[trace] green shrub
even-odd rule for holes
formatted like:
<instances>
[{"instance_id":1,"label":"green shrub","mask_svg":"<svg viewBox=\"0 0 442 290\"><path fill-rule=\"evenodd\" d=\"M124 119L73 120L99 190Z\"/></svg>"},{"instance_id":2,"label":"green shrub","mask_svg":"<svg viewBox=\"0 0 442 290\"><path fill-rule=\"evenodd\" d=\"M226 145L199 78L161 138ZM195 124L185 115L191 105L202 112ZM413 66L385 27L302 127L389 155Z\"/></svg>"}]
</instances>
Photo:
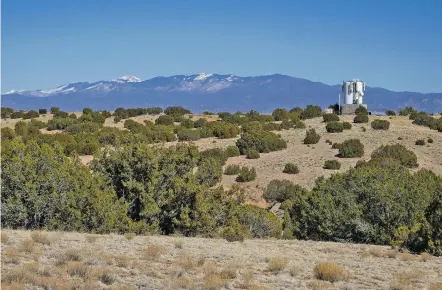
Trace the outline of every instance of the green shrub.
<instances>
[{"instance_id":1,"label":"green shrub","mask_svg":"<svg viewBox=\"0 0 442 290\"><path fill-rule=\"evenodd\" d=\"M306 109L301 112L300 117L303 120L309 119L322 116L322 110L320 106L311 105L307 105Z\"/></svg>"},{"instance_id":2,"label":"green shrub","mask_svg":"<svg viewBox=\"0 0 442 290\"><path fill-rule=\"evenodd\" d=\"M375 130L388 130L390 125L390 122L386 120L377 120L379 119L375 120L371 123L371 127Z\"/></svg>"},{"instance_id":3,"label":"green shrub","mask_svg":"<svg viewBox=\"0 0 442 290\"><path fill-rule=\"evenodd\" d=\"M287 180L271 180L268 184L263 194L263 198L269 203L280 202L284 202L288 200L292 201L304 198L307 194L307 190L303 188L297 184L293 184L293 183ZM291 206L288 207L291 208Z\"/></svg>"},{"instance_id":4,"label":"green shrub","mask_svg":"<svg viewBox=\"0 0 442 290\"><path fill-rule=\"evenodd\" d=\"M198 128L197 130L199 133L201 138L207 138L214 137L212 128L206 127L202 127L204 128Z\"/></svg>"},{"instance_id":5,"label":"green shrub","mask_svg":"<svg viewBox=\"0 0 442 290\"><path fill-rule=\"evenodd\" d=\"M271 212L253 205L243 205L239 207L237 212L238 218L239 223L250 232L252 238L266 238L271 237L276 238L280 238L282 230L282 225L277 216Z\"/></svg>"},{"instance_id":6,"label":"green shrub","mask_svg":"<svg viewBox=\"0 0 442 290\"><path fill-rule=\"evenodd\" d=\"M77 119L77 115L74 113L70 113L72 114L68 115L68 118L75 119Z\"/></svg>"},{"instance_id":7,"label":"green shrub","mask_svg":"<svg viewBox=\"0 0 442 290\"><path fill-rule=\"evenodd\" d=\"M326 160L323 167L324 169L339 170L341 166L341 163L337 160Z\"/></svg>"},{"instance_id":8,"label":"green shrub","mask_svg":"<svg viewBox=\"0 0 442 290\"><path fill-rule=\"evenodd\" d=\"M369 120L368 115L359 114L354 117L354 123L368 123Z\"/></svg>"},{"instance_id":9,"label":"green shrub","mask_svg":"<svg viewBox=\"0 0 442 290\"><path fill-rule=\"evenodd\" d=\"M347 122L343 122L343 129L346 130L350 130L352 127L351 123Z\"/></svg>"},{"instance_id":10,"label":"green shrub","mask_svg":"<svg viewBox=\"0 0 442 290\"><path fill-rule=\"evenodd\" d=\"M165 115L161 115L163 116L159 116L155 121L155 124L160 125L173 125L174 123L174 118L171 116Z\"/></svg>"},{"instance_id":11,"label":"green shrub","mask_svg":"<svg viewBox=\"0 0 442 290\"><path fill-rule=\"evenodd\" d=\"M414 112L417 112L411 107L408 106L404 109L400 109L399 111L399 115L402 116L407 116Z\"/></svg>"},{"instance_id":12,"label":"green shrub","mask_svg":"<svg viewBox=\"0 0 442 290\"><path fill-rule=\"evenodd\" d=\"M251 121L253 122L249 122L242 125L241 128L243 133L251 133L261 131L263 130L263 125L261 122L257 121Z\"/></svg>"},{"instance_id":13,"label":"green shrub","mask_svg":"<svg viewBox=\"0 0 442 290\"><path fill-rule=\"evenodd\" d=\"M193 120L189 118L186 118L182 120L181 125L182 126L186 128L194 128L195 126L194 122Z\"/></svg>"},{"instance_id":14,"label":"green shrub","mask_svg":"<svg viewBox=\"0 0 442 290\"><path fill-rule=\"evenodd\" d=\"M47 129L48 131L55 130L62 130L71 125L75 123L76 121L72 119L68 118L54 118L50 120L49 119Z\"/></svg>"},{"instance_id":15,"label":"green shrub","mask_svg":"<svg viewBox=\"0 0 442 290\"><path fill-rule=\"evenodd\" d=\"M404 166L411 168L418 167L417 158L414 152L406 149L406 147L400 144L396 144L394 145L383 145L378 148L372 152L371 157L372 159L376 159L380 158L382 159L391 158L396 160Z\"/></svg>"},{"instance_id":16,"label":"green shrub","mask_svg":"<svg viewBox=\"0 0 442 290\"><path fill-rule=\"evenodd\" d=\"M86 232L94 231L98 233L123 231L129 224L125 205L119 201L114 191L99 174L92 174L90 169L65 156L59 144L55 143L50 145L45 143L39 144L33 139L25 143L17 138L3 144L1 169L2 175L2 215L1 226L11 228L41 229Z\"/></svg>"},{"instance_id":17,"label":"green shrub","mask_svg":"<svg viewBox=\"0 0 442 290\"><path fill-rule=\"evenodd\" d=\"M83 123L78 123L72 124L66 127L65 130L66 132L71 134L88 133L94 133L99 131L100 129L100 125L96 123L92 122L81 122Z\"/></svg>"},{"instance_id":18,"label":"green shrub","mask_svg":"<svg viewBox=\"0 0 442 290\"><path fill-rule=\"evenodd\" d=\"M226 151L220 148L212 148L202 151L200 154L200 159L201 161L207 158L214 157L212 158L218 159L220 163L222 166L225 165L226 162L228 158Z\"/></svg>"},{"instance_id":19,"label":"green shrub","mask_svg":"<svg viewBox=\"0 0 442 290\"><path fill-rule=\"evenodd\" d=\"M336 133L343 132L344 128L343 123L335 121L329 121L326 126L326 128L327 132L332 133Z\"/></svg>"},{"instance_id":20,"label":"green shrub","mask_svg":"<svg viewBox=\"0 0 442 290\"><path fill-rule=\"evenodd\" d=\"M237 216L233 216L230 222L230 226L225 228L222 233L222 237L228 241L231 242L239 241L241 242L248 236L247 232L248 232L246 228L239 223Z\"/></svg>"},{"instance_id":21,"label":"green shrub","mask_svg":"<svg viewBox=\"0 0 442 290\"><path fill-rule=\"evenodd\" d=\"M283 120L280 126L284 129L287 130L293 127L294 125L293 121L286 119L284 120Z\"/></svg>"},{"instance_id":22,"label":"green shrub","mask_svg":"<svg viewBox=\"0 0 442 290\"><path fill-rule=\"evenodd\" d=\"M209 125L212 129L213 131L213 135L221 139L232 138L236 137L239 133L239 129L237 125L224 122L211 122L213 123L209 123Z\"/></svg>"},{"instance_id":23,"label":"green shrub","mask_svg":"<svg viewBox=\"0 0 442 290\"><path fill-rule=\"evenodd\" d=\"M296 121L294 125L294 128L297 129L305 129L306 127L305 123L304 122L299 120L300 121Z\"/></svg>"},{"instance_id":24,"label":"green shrub","mask_svg":"<svg viewBox=\"0 0 442 290\"><path fill-rule=\"evenodd\" d=\"M351 139L347 140L342 143L342 147L339 149L339 153L340 157L345 158L347 158L362 157L364 153L364 146L360 141L359 139Z\"/></svg>"},{"instance_id":25,"label":"green shrub","mask_svg":"<svg viewBox=\"0 0 442 290\"><path fill-rule=\"evenodd\" d=\"M256 159L260 158L260 156L259 152L253 149L251 149L247 151L246 158L249 159Z\"/></svg>"},{"instance_id":26,"label":"green shrub","mask_svg":"<svg viewBox=\"0 0 442 290\"><path fill-rule=\"evenodd\" d=\"M243 167L242 167L238 176L236 179L236 181L241 182L249 182L255 180L256 176L256 171L254 167L250 168L245 166Z\"/></svg>"},{"instance_id":27,"label":"green shrub","mask_svg":"<svg viewBox=\"0 0 442 290\"><path fill-rule=\"evenodd\" d=\"M6 127L2 128L1 129L1 138L3 141L6 140L11 140L15 138L16 136L16 135L15 131L10 128Z\"/></svg>"},{"instance_id":28,"label":"green shrub","mask_svg":"<svg viewBox=\"0 0 442 290\"><path fill-rule=\"evenodd\" d=\"M117 116L115 116L114 119L114 123L118 123L122 120L121 117Z\"/></svg>"},{"instance_id":29,"label":"green shrub","mask_svg":"<svg viewBox=\"0 0 442 290\"><path fill-rule=\"evenodd\" d=\"M219 160L215 158L211 157L213 158L206 158L202 160L198 167L197 174L196 172L196 177L200 184L202 184L211 187L215 185L221 180L222 176L222 167Z\"/></svg>"},{"instance_id":30,"label":"green shrub","mask_svg":"<svg viewBox=\"0 0 442 290\"><path fill-rule=\"evenodd\" d=\"M433 143L434 142L432 138L428 138L427 141L427 143Z\"/></svg>"},{"instance_id":31,"label":"green shrub","mask_svg":"<svg viewBox=\"0 0 442 290\"><path fill-rule=\"evenodd\" d=\"M25 119L39 118L37 117L39 117L39 113L37 111L31 110L26 113L22 115L24 116L21 118Z\"/></svg>"},{"instance_id":32,"label":"green shrub","mask_svg":"<svg viewBox=\"0 0 442 290\"><path fill-rule=\"evenodd\" d=\"M6 107L1 107L1 118L5 119L11 117L11 116L14 112L14 109Z\"/></svg>"},{"instance_id":33,"label":"green shrub","mask_svg":"<svg viewBox=\"0 0 442 290\"><path fill-rule=\"evenodd\" d=\"M55 114L61 110L59 109L61 108L57 107L54 106L50 108L50 112L51 114Z\"/></svg>"},{"instance_id":34,"label":"green shrub","mask_svg":"<svg viewBox=\"0 0 442 290\"><path fill-rule=\"evenodd\" d=\"M266 131L281 131L282 129L282 124L275 123L271 122L267 123L262 124L262 129Z\"/></svg>"},{"instance_id":35,"label":"green shrub","mask_svg":"<svg viewBox=\"0 0 442 290\"><path fill-rule=\"evenodd\" d=\"M105 110L101 111L102 116L106 119L111 117L112 115L109 111Z\"/></svg>"},{"instance_id":36,"label":"green shrub","mask_svg":"<svg viewBox=\"0 0 442 290\"><path fill-rule=\"evenodd\" d=\"M37 128L40 129L47 127L47 123L44 122L36 119L31 119L30 123L29 121L29 126L32 126Z\"/></svg>"},{"instance_id":37,"label":"green shrub","mask_svg":"<svg viewBox=\"0 0 442 290\"><path fill-rule=\"evenodd\" d=\"M391 116L396 116L396 112L392 110L387 110L386 113L386 115Z\"/></svg>"},{"instance_id":38,"label":"green shrub","mask_svg":"<svg viewBox=\"0 0 442 290\"><path fill-rule=\"evenodd\" d=\"M333 113L331 114L324 114L323 117L323 121L327 123L332 121L336 121L336 122L340 121L339 116Z\"/></svg>"},{"instance_id":39,"label":"green shrub","mask_svg":"<svg viewBox=\"0 0 442 290\"><path fill-rule=\"evenodd\" d=\"M227 156L230 157L240 156L240 152L238 147L235 145L229 145L231 146L227 146L226 151Z\"/></svg>"},{"instance_id":40,"label":"green shrub","mask_svg":"<svg viewBox=\"0 0 442 290\"><path fill-rule=\"evenodd\" d=\"M261 153L265 153L284 149L287 147L286 142L278 135L272 132L266 131L260 131L247 133L242 134L240 139L237 140L236 144L239 149L241 154L247 154L247 150L248 151L252 149L257 151Z\"/></svg>"},{"instance_id":41,"label":"green shrub","mask_svg":"<svg viewBox=\"0 0 442 290\"><path fill-rule=\"evenodd\" d=\"M367 108L364 107L364 106L360 106L355 110L355 114L358 115L368 115L368 111Z\"/></svg>"},{"instance_id":42,"label":"green shrub","mask_svg":"<svg viewBox=\"0 0 442 290\"><path fill-rule=\"evenodd\" d=\"M191 114L191 111L180 106L170 106L165 109L164 112L167 115L180 115Z\"/></svg>"},{"instance_id":43,"label":"green shrub","mask_svg":"<svg viewBox=\"0 0 442 290\"><path fill-rule=\"evenodd\" d=\"M425 145L425 141L422 139L418 139L417 141L416 139L415 145L417 145L421 146Z\"/></svg>"},{"instance_id":44,"label":"green shrub","mask_svg":"<svg viewBox=\"0 0 442 290\"><path fill-rule=\"evenodd\" d=\"M198 130L194 130L185 128L180 128L177 133L178 140L181 141L195 141L200 139L200 133Z\"/></svg>"},{"instance_id":45,"label":"green shrub","mask_svg":"<svg viewBox=\"0 0 442 290\"><path fill-rule=\"evenodd\" d=\"M97 140L93 138L89 139L83 140L78 143L78 148L77 152L81 155L91 155L98 151L100 147L98 140Z\"/></svg>"},{"instance_id":46,"label":"green shrub","mask_svg":"<svg viewBox=\"0 0 442 290\"><path fill-rule=\"evenodd\" d=\"M341 149L342 147L342 143L336 143L338 142L332 144L332 149Z\"/></svg>"},{"instance_id":47,"label":"green shrub","mask_svg":"<svg viewBox=\"0 0 442 290\"><path fill-rule=\"evenodd\" d=\"M163 112L162 108L158 107L151 107L153 108L148 108L146 109L146 113L150 115L158 115L162 113Z\"/></svg>"},{"instance_id":48,"label":"green shrub","mask_svg":"<svg viewBox=\"0 0 442 290\"><path fill-rule=\"evenodd\" d=\"M287 163L286 165L285 163L285 166L283 170L283 173L294 174L298 174L299 172L298 166L294 165L296 164L291 163Z\"/></svg>"},{"instance_id":49,"label":"green shrub","mask_svg":"<svg viewBox=\"0 0 442 290\"><path fill-rule=\"evenodd\" d=\"M240 166L238 165L229 165L225 168L224 173L226 175L235 175L239 174L240 170Z\"/></svg>"},{"instance_id":50,"label":"green shrub","mask_svg":"<svg viewBox=\"0 0 442 290\"><path fill-rule=\"evenodd\" d=\"M289 118L289 113L286 109L276 108L272 113L272 115L275 121L282 121Z\"/></svg>"},{"instance_id":51,"label":"green shrub","mask_svg":"<svg viewBox=\"0 0 442 290\"><path fill-rule=\"evenodd\" d=\"M62 111L58 111L54 114L54 118L67 118L69 117L69 113L67 112Z\"/></svg>"},{"instance_id":52,"label":"green shrub","mask_svg":"<svg viewBox=\"0 0 442 290\"><path fill-rule=\"evenodd\" d=\"M201 118L197 120L194 123L194 127L197 128L204 128L206 126L207 122L208 121L204 118Z\"/></svg>"},{"instance_id":53,"label":"green shrub","mask_svg":"<svg viewBox=\"0 0 442 290\"><path fill-rule=\"evenodd\" d=\"M309 129L311 130L306 131L306 136L304 140L303 141L304 144L316 144L318 143L320 139L320 135L316 133L316 130L312 128L313 129Z\"/></svg>"}]
</instances>

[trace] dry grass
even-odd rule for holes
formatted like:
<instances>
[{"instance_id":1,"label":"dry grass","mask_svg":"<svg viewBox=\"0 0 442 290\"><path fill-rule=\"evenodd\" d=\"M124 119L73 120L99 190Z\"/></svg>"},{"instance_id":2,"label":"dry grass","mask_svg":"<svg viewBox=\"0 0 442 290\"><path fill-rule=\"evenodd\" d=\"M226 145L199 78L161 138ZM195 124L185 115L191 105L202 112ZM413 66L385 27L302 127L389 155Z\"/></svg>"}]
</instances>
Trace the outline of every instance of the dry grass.
<instances>
[{"instance_id":1,"label":"dry grass","mask_svg":"<svg viewBox=\"0 0 442 290\"><path fill-rule=\"evenodd\" d=\"M35 243L32 239L26 239L19 245L18 250L20 252L28 253L32 253L36 250Z\"/></svg>"},{"instance_id":2,"label":"dry grass","mask_svg":"<svg viewBox=\"0 0 442 290\"><path fill-rule=\"evenodd\" d=\"M431 283L429 286L428 290L442 290L442 282L434 282L436 283Z\"/></svg>"},{"instance_id":3,"label":"dry grass","mask_svg":"<svg viewBox=\"0 0 442 290\"><path fill-rule=\"evenodd\" d=\"M174 289L304 289L427 289L440 290L442 263L442 258L425 255L421 255L410 261L401 261L399 252L396 259L388 258L388 247L368 246L384 250L383 256L367 260L360 257L367 245L346 244L330 242L266 240L247 240L242 243L230 243L223 240L213 239L155 236L139 236L130 241L120 235L93 235L98 237L97 243L89 243L84 233L64 233L59 242L44 246L32 240L37 250L32 254L17 251L20 244L31 237L32 232L8 230L10 241L8 245L2 244L2 289L30 289ZM344 270L343 280L332 282L318 279L312 276L312 270L319 261L337 261L342 270L351 269L351 277ZM269 270L269 264L273 263L271 257L286 259L288 263L277 275ZM159 247L161 255L149 254L149 259L144 259L142 252ZM174 247L176 240L184 241L185 245L184 250ZM33 261L35 253L39 254L38 263ZM328 277L325 272L321 270L321 275ZM54 233L48 232L49 237L53 237Z\"/></svg>"},{"instance_id":4,"label":"dry grass","mask_svg":"<svg viewBox=\"0 0 442 290\"><path fill-rule=\"evenodd\" d=\"M423 253L419 256L421 261L426 262L431 260L433 256L430 254L426 252Z\"/></svg>"},{"instance_id":5,"label":"dry grass","mask_svg":"<svg viewBox=\"0 0 442 290\"><path fill-rule=\"evenodd\" d=\"M423 274L419 271L415 270L405 270L407 271L402 271L398 273L395 275L393 280L390 285L390 289L393 290L404 290L413 289L413 282L419 278Z\"/></svg>"},{"instance_id":6,"label":"dry grass","mask_svg":"<svg viewBox=\"0 0 442 290\"><path fill-rule=\"evenodd\" d=\"M31 237L34 242L39 243L45 245L49 245L52 243L52 239L51 238L47 232L37 231L32 233L31 232Z\"/></svg>"},{"instance_id":7,"label":"dry grass","mask_svg":"<svg viewBox=\"0 0 442 290\"><path fill-rule=\"evenodd\" d=\"M235 279L237 276L237 272L240 268L240 266L238 261L231 261L224 266L223 267L220 273L221 278L224 279Z\"/></svg>"},{"instance_id":8,"label":"dry grass","mask_svg":"<svg viewBox=\"0 0 442 290\"><path fill-rule=\"evenodd\" d=\"M335 282L343 280L345 280L348 276L346 272L340 268L337 264L333 263L325 262L319 262L315 267L313 273L314 271L314 277L319 280L322 280L331 282Z\"/></svg>"},{"instance_id":9,"label":"dry grass","mask_svg":"<svg viewBox=\"0 0 442 290\"><path fill-rule=\"evenodd\" d=\"M267 269L269 271L274 273L278 273L285 269L285 268L288 264L288 259L281 257L276 257L271 259L270 260Z\"/></svg>"},{"instance_id":10,"label":"dry grass","mask_svg":"<svg viewBox=\"0 0 442 290\"><path fill-rule=\"evenodd\" d=\"M55 263L55 265L60 266L64 265L68 262L72 261L76 261L77 262L82 260L83 259L81 251L77 249L68 249L62 254L58 257Z\"/></svg>"},{"instance_id":11,"label":"dry grass","mask_svg":"<svg viewBox=\"0 0 442 290\"><path fill-rule=\"evenodd\" d=\"M400 260L405 261L415 261L420 259L420 257L419 256L408 253L401 253L399 256Z\"/></svg>"},{"instance_id":12,"label":"dry grass","mask_svg":"<svg viewBox=\"0 0 442 290\"><path fill-rule=\"evenodd\" d=\"M150 245L142 251L142 256L144 260L153 261L157 261L165 251L164 247L159 245Z\"/></svg>"},{"instance_id":13,"label":"dry grass","mask_svg":"<svg viewBox=\"0 0 442 290\"><path fill-rule=\"evenodd\" d=\"M5 263L19 264L20 262L20 252L15 248L7 248L6 250L2 250L2 262Z\"/></svg>"},{"instance_id":14,"label":"dry grass","mask_svg":"<svg viewBox=\"0 0 442 290\"><path fill-rule=\"evenodd\" d=\"M116 266L122 268L127 268L131 265L132 261L132 259L127 256L122 256L124 255L115 257Z\"/></svg>"},{"instance_id":15,"label":"dry grass","mask_svg":"<svg viewBox=\"0 0 442 290\"><path fill-rule=\"evenodd\" d=\"M8 244L10 242L9 237L9 236L6 232L2 231L1 232L1 243L4 244Z\"/></svg>"},{"instance_id":16,"label":"dry grass","mask_svg":"<svg viewBox=\"0 0 442 290\"><path fill-rule=\"evenodd\" d=\"M69 262L66 267L67 271L67 273L71 276L76 276L85 279L87 278L88 274L90 274L91 270L89 266L82 262Z\"/></svg>"},{"instance_id":17,"label":"dry grass","mask_svg":"<svg viewBox=\"0 0 442 290\"><path fill-rule=\"evenodd\" d=\"M315 290L323 290L332 288L332 284L330 282L321 280L314 280L309 283L310 289Z\"/></svg>"},{"instance_id":18,"label":"dry grass","mask_svg":"<svg viewBox=\"0 0 442 290\"><path fill-rule=\"evenodd\" d=\"M131 240L136 237L136 234L134 233L128 233L124 234L124 236L127 240Z\"/></svg>"},{"instance_id":19,"label":"dry grass","mask_svg":"<svg viewBox=\"0 0 442 290\"><path fill-rule=\"evenodd\" d=\"M86 237L85 238L88 243L95 243L98 238L98 236L94 235L86 235Z\"/></svg>"},{"instance_id":20,"label":"dry grass","mask_svg":"<svg viewBox=\"0 0 442 290\"><path fill-rule=\"evenodd\" d=\"M176 249L182 249L184 245L184 241L181 239L177 239L173 241L173 244Z\"/></svg>"},{"instance_id":21,"label":"dry grass","mask_svg":"<svg viewBox=\"0 0 442 290\"><path fill-rule=\"evenodd\" d=\"M188 271L194 269L197 265L198 264L194 257L185 252L182 252L178 254L177 259L178 265L184 270Z\"/></svg>"},{"instance_id":22,"label":"dry grass","mask_svg":"<svg viewBox=\"0 0 442 290\"><path fill-rule=\"evenodd\" d=\"M112 271L108 268L104 268L99 271L100 272L98 277L101 282L107 285L109 285L113 284L116 280L115 276Z\"/></svg>"}]
</instances>

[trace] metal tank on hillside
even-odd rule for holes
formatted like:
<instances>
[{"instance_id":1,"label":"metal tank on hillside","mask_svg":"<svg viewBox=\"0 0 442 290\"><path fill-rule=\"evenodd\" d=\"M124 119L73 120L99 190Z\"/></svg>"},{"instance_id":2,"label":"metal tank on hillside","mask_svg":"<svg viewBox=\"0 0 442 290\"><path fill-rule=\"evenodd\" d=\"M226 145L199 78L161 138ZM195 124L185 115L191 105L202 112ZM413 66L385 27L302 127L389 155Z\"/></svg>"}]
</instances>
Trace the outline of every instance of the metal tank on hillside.
<instances>
[{"instance_id":1,"label":"metal tank on hillside","mask_svg":"<svg viewBox=\"0 0 442 290\"><path fill-rule=\"evenodd\" d=\"M363 104L363 100L365 89L366 83L358 79L354 79L350 81L344 81L342 86L342 90L344 95L344 104L342 107L342 114L353 114L358 107L361 106L367 107L367 105Z\"/></svg>"}]
</instances>

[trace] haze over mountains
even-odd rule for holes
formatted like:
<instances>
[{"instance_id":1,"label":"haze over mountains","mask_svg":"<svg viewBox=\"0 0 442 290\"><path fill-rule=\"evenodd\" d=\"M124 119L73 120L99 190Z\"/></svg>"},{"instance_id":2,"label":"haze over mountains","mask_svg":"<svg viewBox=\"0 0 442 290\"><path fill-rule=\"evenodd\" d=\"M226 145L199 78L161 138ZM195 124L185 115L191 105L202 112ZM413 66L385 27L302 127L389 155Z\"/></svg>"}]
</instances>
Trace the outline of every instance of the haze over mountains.
<instances>
[{"instance_id":1,"label":"haze over mountains","mask_svg":"<svg viewBox=\"0 0 442 290\"><path fill-rule=\"evenodd\" d=\"M264 112L270 112L274 109L280 107L291 108L296 106L304 107L308 104L316 104L324 107L337 102L338 96L341 91L341 84L329 85L304 79L279 74L250 77L201 73L192 75L178 75L167 77L157 77L143 81L137 77L126 75L116 80L92 82L80 82L70 83L50 90L18 91L12 91L2 95L2 106L25 110L57 106L66 111L78 111L87 106L96 110L113 110L118 107L143 107L180 105L197 112L208 110L217 112L222 111L248 111L252 109ZM367 86L364 101L371 111L380 111L408 106L433 113L442 111L442 93L396 92L381 88Z\"/></svg>"}]
</instances>

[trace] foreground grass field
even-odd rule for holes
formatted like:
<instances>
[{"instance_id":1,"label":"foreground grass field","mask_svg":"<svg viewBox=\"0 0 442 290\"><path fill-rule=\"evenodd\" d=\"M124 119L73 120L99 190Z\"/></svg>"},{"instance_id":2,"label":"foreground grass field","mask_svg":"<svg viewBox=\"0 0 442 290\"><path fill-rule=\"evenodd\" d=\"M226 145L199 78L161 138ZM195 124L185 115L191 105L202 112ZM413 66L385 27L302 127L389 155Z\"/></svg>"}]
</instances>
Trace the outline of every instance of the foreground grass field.
<instances>
[{"instance_id":1,"label":"foreground grass field","mask_svg":"<svg viewBox=\"0 0 442 290\"><path fill-rule=\"evenodd\" d=\"M419 255L398 252L387 247L355 244L290 240L249 240L231 243L220 239L187 238L162 236L106 235L54 232L36 232L13 230L3 230L2 235L2 289L263 289L429 289L433 290L442 289L442 259L425 254Z\"/></svg>"}]
</instances>

